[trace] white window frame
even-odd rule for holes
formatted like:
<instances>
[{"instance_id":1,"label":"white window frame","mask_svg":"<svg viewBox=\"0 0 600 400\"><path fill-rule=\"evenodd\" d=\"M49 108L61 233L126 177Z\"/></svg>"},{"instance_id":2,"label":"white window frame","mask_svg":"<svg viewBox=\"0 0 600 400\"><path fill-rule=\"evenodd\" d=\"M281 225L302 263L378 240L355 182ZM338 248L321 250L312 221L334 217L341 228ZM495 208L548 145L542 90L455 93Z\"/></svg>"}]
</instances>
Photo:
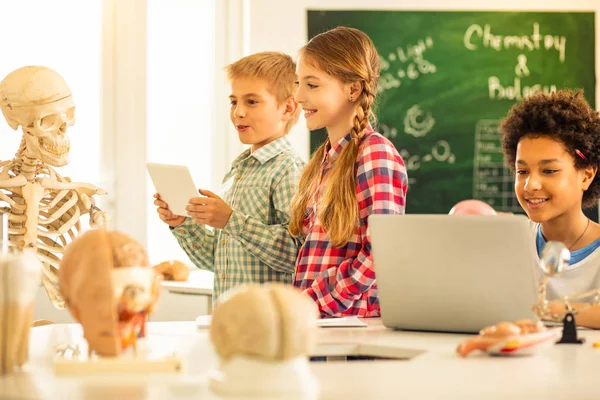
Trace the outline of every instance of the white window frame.
<instances>
[{"instance_id":1,"label":"white window frame","mask_svg":"<svg viewBox=\"0 0 600 400\"><path fill-rule=\"evenodd\" d=\"M108 192L107 201L100 204L111 216L113 228L127 233L145 246L147 233L146 208L139 205L147 203L146 194L146 79L147 57L146 51L147 29L147 0L104 0L103 17L103 64L102 79L103 97L101 170L107 181L100 182ZM229 169L232 160L244 149L229 121L229 111L225 100L230 93L223 68L228 64L248 54L249 47L244 32L248 30L249 0L217 0L215 9L216 39L214 60L216 73L215 77L213 147L214 160L211 186L220 187L222 178Z\"/></svg>"}]
</instances>

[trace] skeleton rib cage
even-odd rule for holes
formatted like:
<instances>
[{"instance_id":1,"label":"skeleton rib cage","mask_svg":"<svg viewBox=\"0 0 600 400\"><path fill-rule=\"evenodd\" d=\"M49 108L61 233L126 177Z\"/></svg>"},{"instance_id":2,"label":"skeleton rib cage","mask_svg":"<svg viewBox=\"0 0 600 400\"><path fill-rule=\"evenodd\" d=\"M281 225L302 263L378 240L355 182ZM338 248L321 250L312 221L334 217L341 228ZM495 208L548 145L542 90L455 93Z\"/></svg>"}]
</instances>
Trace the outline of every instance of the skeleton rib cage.
<instances>
[{"instance_id":1,"label":"skeleton rib cage","mask_svg":"<svg viewBox=\"0 0 600 400\"><path fill-rule=\"evenodd\" d=\"M81 224L80 219L83 214L89 213L94 204L89 205L91 199L84 193L80 194L76 189L44 189L44 194L38 204L37 241L26 245L25 240L27 214L27 208L36 208L26 203L23 193L23 187L12 188L0 188L0 210L9 214L9 246L23 251L33 248L44 267L42 278L42 282L53 304L58 308L64 308L64 303L58 287L58 270L65 247L81 233ZM49 166L42 164L37 167L35 175L35 181L39 182L44 178L61 183L70 183L70 179L59 175ZM13 170L15 163L5 162L0 165L0 180L14 178L19 175Z\"/></svg>"}]
</instances>

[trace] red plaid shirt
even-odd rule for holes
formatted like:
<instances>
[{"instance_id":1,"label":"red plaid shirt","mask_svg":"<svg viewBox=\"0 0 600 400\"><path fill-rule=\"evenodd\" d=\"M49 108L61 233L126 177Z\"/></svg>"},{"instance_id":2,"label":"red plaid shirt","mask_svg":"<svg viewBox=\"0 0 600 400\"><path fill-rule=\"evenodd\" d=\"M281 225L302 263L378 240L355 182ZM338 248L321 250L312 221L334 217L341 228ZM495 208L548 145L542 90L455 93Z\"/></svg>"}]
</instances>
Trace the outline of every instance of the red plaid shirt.
<instances>
[{"instance_id":1,"label":"red plaid shirt","mask_svg":"<svg viewBox=\"0 0 600 400\"><path fill-rule=\"evenodd\" d=\"M297 259L294 286L303 289L305 293L312 297L318 306L322 317L333 317L349 315L357 315L363 317L372 317L379 316L380 312L367 218L371 214L403 214L405 210L405 202L407 187L407 175L404 162L392 143L369 126L365 130L361 140L355 165L356 177L356 193L359 209L360 224L356 226L353 236L344 247L333 247L327 234L317 216L317 207L330 171L337 157L350 140L350 134L341 139L333 148L329 143L324 152L319 183L315 189L315 195L307 207L303 235L304 242Z\"/></svg>"}]
</instances>

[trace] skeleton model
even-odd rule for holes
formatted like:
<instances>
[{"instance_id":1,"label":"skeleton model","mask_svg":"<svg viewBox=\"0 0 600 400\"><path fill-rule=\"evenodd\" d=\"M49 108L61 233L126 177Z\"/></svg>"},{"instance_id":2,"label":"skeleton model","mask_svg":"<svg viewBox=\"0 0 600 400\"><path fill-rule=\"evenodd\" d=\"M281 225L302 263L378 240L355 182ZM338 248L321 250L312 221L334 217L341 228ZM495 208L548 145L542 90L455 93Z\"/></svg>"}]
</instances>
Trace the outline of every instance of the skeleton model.
<instances>
[{"instance_id":1,"label":"skeleton model","mask_svg":"<svg viewBox=\"0 0 600 400\"><path fill-rule=\"evenodd\" d=\"M88 212L92 228L103 225L107 216L95 206L93 195L106 193L92 184L71 182L70 178L59 175L53 168L67 165L70 146L67 129L75 123L75 107L71 92L63 78L56 72L46 67L28 66L13 71L0 82L0 108L9 126L15 130L22 126L23 136L20 147L12 160L0 162L0 211L9 213L9 246L36 254L43 264L42 282L53 304L58 308L64 308L64 302L58 289L58 268L64 249L81 231L80 217Z\"/></svg>"}]
</instances>

